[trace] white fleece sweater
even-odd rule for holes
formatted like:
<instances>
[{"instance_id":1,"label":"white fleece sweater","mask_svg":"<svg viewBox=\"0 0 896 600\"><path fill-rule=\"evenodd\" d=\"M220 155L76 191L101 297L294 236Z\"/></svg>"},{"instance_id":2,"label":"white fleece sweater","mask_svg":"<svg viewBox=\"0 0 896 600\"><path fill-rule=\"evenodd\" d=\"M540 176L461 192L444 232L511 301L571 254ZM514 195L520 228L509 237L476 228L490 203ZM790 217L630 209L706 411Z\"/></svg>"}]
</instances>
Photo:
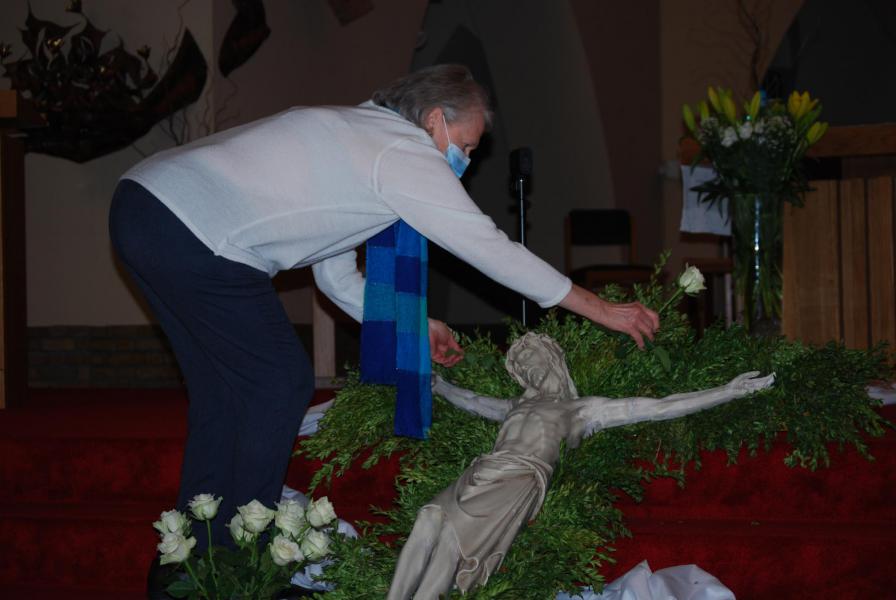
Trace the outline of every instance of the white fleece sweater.
<instances>
[{"instance_id":1,"label":"white fleece sweater","mask_svg":"<svg viewBox=\"0 0 896 600\"><path fill-rule=\"evenodd\" d=\"M487 276L546 307L559 303L571 289L570 280L507 236L472 201L428 134L392 111L367 102L357 107L296 108L153 155L121 176L141 184L170 209L214 254L263 270L271 276L282 270L311 265L318 288L357 321L362 319L364 279L356 269L355 247L401 218L427 238L480 270Z\"/></svg>"}]
</instances>

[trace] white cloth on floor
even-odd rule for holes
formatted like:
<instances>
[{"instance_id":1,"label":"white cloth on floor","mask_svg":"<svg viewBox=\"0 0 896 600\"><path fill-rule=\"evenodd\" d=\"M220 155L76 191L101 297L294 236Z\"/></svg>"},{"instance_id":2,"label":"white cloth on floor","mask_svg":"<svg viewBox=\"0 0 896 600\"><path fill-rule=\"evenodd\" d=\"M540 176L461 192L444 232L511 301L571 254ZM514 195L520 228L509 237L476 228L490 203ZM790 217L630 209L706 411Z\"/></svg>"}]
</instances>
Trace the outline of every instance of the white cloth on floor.
<instances>
[{"instance_id":1,"label":"white cloth on floor","mask_svg":"<svg viewBox=\"0 0 896 600\"><path fill-rule=\"evenodd\" d=\"M333 404L333 399L329 401L309 407L301 424L298 434L300 436L310 436L317 432L320 421L326 412Z\"/></svg>"},{"instance_id":2,"label":"white cloth on floor","mask_svg":"<svg viewBox=\"0 0 896 600\"><path fill-rule=\"evenodd\" d=\"M711 204L699 201L699 194L691 188L716 178L715 171L711 168L698 165L692 170L690 166L681 165L681 171L683 204L680 231L694 233L706 233L727 236L731 236L731 223L728 217L728 198L723 199L718 203Z\"/></svg>"},{"instance_id":3,"label":"white cloth on floor","mask_svg":"<svg viewBox=\"0 0 896 600\"><path fill-rule=\"evenodd\" d=\"M562 592L555 600L735 600L734 594L716 578L693 564L671 567L652 572L646 560L640 563L624 575L606 586L601 594L597 594L590 588L584 588L579 594L572 596Z\"/></svg>"},{"instance_id":4,"label":"white cloth on floor","mask_svg":"<svg viewBox=\"0 0 896 600\"><path fill-rule=\"evenodd\" d=\"M869 397L880 400L883 405L891 405L896 404L896 382L888 382L869 385L866 389Z\"/></svg>"}]
</instances>

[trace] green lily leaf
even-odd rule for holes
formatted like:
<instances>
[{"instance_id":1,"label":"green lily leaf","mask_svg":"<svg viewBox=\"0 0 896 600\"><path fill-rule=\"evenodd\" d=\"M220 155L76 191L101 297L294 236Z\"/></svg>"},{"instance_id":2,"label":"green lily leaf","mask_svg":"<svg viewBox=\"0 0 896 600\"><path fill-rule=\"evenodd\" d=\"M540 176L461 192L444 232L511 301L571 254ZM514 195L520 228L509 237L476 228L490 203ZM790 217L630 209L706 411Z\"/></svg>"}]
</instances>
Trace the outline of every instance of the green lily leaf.
<instances>
[{"instance_id":1,"label":"green lily leaf","mask_svg":"<svg viewBox=\"0 0 896 600\"><path fill-rule=\"evenodd\" d=\"M671 372L671 362L670 357L667 351L663 348L659 346L654 345L652 349L653 353L657 358L660 362L666 372Z\"/></svg>"}]
</instances>

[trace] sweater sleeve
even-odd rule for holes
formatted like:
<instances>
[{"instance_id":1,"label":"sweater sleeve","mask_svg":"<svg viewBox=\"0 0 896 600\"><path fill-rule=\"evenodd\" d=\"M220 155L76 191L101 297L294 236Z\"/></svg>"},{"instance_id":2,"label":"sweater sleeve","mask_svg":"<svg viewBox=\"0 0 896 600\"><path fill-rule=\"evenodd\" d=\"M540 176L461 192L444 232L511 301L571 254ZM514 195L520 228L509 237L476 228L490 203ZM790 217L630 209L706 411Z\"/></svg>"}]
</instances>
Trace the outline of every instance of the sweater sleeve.
<instances>
[{"instance_id":1,"label":"sweater sleeve","mask_svg":"<svg viewBox=\"0 0 896 600\"><path fill-rule=\"evenodd\" d=\"M358 322L362 322L365 279L357 269L356 250L351 250L323 260L312 265L312 271L317 287L323 293L341 309Z\"/></svg>"},{"instance_id":2,"label":"sweater sleeve","mask_svg":"<svg viewBox=\"0 0 896 600\"><path fill-rule=\"evenodd\" d=\"M402 219L431 241L473 266L495 281L529 298L545 308L559 304L573 287L569 279L520 244L512 241L474 203L437 149L414 139L405 139L382 152L374 172L374 186L383 201Z\"/></svg>"}]
</instances>

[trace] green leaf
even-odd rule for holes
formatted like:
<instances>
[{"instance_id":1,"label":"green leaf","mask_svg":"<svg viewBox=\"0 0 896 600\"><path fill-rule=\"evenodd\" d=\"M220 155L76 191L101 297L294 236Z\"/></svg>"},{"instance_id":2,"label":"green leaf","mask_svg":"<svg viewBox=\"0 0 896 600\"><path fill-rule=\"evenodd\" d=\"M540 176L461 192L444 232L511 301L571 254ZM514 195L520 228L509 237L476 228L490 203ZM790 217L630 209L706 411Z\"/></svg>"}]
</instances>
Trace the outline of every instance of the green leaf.
<instances>
[{"instance_id":1,"label":"green leaf","mask_svg":"<svg viewBox=\"0 0 896 600\"><path fill-rule=\"evenodd\" d=\"M185 598L195 591L198 591L192 579L186 579L184 580L178 580L173 582L166 588L166 592L170 595L176 598Z\"/></svg>"},{"instance_id":2,"label":"green leaf","mask_svg":"<svg viewBox=\"0 0 896 600\"><path fill-rule=\"evenodd\" d=\"M654 354L660 362L666 372L671 372L671 361L668 352L663 348L659 346L654 345L652 349Z\"/></svg>"}]
</instances>

